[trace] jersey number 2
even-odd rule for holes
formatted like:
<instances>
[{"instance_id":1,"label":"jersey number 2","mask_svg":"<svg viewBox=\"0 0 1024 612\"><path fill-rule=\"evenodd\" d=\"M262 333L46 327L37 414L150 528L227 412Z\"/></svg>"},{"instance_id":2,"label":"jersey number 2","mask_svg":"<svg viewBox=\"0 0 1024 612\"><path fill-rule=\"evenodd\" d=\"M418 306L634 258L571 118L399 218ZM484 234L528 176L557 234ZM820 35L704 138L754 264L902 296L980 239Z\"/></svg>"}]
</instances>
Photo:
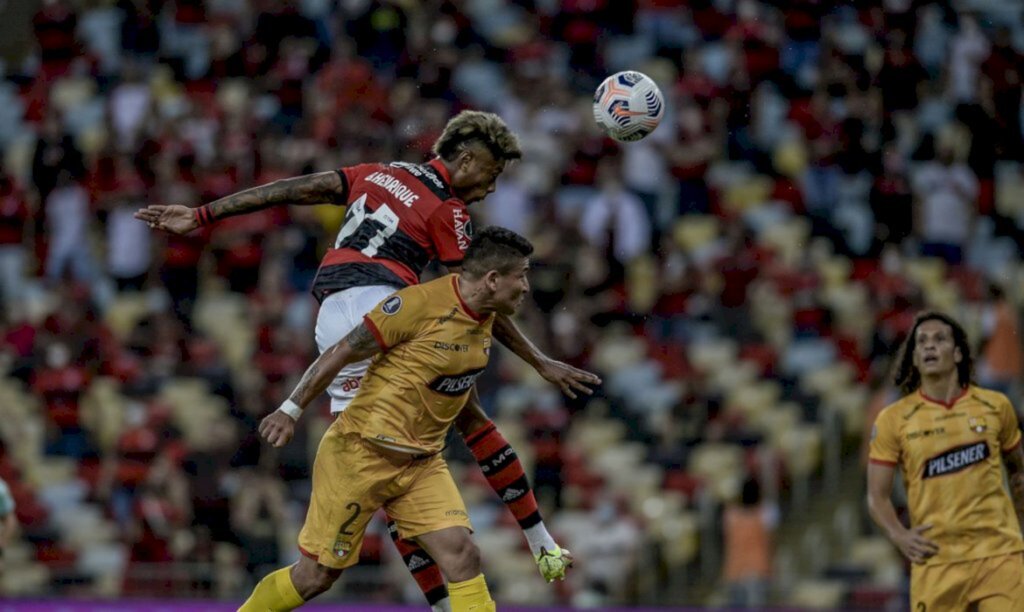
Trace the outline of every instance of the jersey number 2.
<instances>
[{"instance_id":1,"label":"jersey number 2","mask_svg":"<svg viewBox=\"0 0 1024 612\"><path fill-rule=\"evenodd\" d=\"M380 226L370 239L368 244L359 251L368 257L373 257L377 254L378 250L390 236L394 234L399 225L399 218L386 204L381 203L376 210L368 215L366 209L367 194L364 194L350 204L346 212L345 222L339 231L334 248L341 248L344 241L354 234L361 225L367 220L376 221Z\"/></svg>"}]
</instances>

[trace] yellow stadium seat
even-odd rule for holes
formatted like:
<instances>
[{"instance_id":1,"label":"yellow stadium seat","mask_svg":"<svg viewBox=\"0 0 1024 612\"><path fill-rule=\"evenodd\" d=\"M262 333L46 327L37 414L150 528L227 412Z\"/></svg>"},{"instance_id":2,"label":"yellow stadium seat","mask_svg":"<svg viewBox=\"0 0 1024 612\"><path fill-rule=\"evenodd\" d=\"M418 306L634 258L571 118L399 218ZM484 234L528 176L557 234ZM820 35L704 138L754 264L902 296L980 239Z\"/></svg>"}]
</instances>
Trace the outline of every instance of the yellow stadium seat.
<instances>
[{"instance_id":1,"label":"yellow stadium seat","mask_svg":"<svg viewBox=\"0 0 1024 612\"><path fill-rule=\"evenodd\" d=\"M817 265L817 271L826 289L830 288L841 287L847 283L852 271L852 265L848 258L840 256L834 256L821 260Z\"/></svg>"},{"instance_id":2,"label":"yellow stadium seat","mask_svg":"<svg viewBox=\"0 0 1024 612\"><path fill-rule=\"evenodd\" d=\"M845 584L840 581L816 580L802 580L795 585L786 603L790 605L811 609L830 610L838 609L846 589Z\"/></svg>"},{"instance_id":3,"label":"yellow stadium seat","mask_svg":"<svg viewBox=\"0 0 1024 612\"><path fill-rule=\"evenodd\" d=\"M738 347L735 341L723 338L712 341L694 343L688 347L688 359L693 366L704 372L713 372L720 369L730 367L736 362L738 354Z\"/></svg>"},{"instance_id":4,"label":"yellow stadium seat","mask_svg":"<svg viewBox=\"0 0 1024 612\"><path fill-rule=\"evenodd\" d=\"M742 452L740 448L733 445L717 443L705 443L696 448L692 454L688 464L688 471L701 478L707 483L708 489L717 500L724 501L730 499L740 490L743 473Z\"/></svg>"},{"instance_id":5,"label":"yellow stadium seat","mask_svg":"<svg viewBox=\"0 0 1024 612\"><path fill-rule=\"evenodd\" d=\"M104 316L105 322L116 337L122 340L126 338L136 326L140 320L146 316L148 309L146 298L143 294L132 294L124 293L117 296L108 306Z\"/></svg>"},{"instance_id":6,"label":"yellow stadium seat","mask_svg":"<svg viewBox=\"0 0 1024 612\"><path fill-rule=\"evenodd\" d=\"M905 275L912 281L926 290L940 285L944 282L947 269L946 262L940 258L928 257L911 258L905 261L904 270Z\"/></svg>"},{"instance_id":7,"label":"yellow stadium seat","mask_svg":"<svg viewBox=\"0 0 1024 612\"><path fill-rule=\"evenodd\" d=\"M730 212L741 213L751 210L762 205L768 201L772 191L772 181L767 177L758 175L735 181L726 186L722 195L722 201L725 208Z\"/></svg>"},{"instance_id":8,"label":"yellow stadium seat","mask_svg":"<svg viewBox=\"0 0 1024 612\"><path fill-rule=\"evenodd\" d=\"M761 244L772 249L777 253L784 264L792 268L796 267L803 258L808 245L811 231L810 223L806 218L794 216L785 222L773 225L765 229L759 236Z\"/></svg>"},{"instance_id":9,"label":"yellow stadium seat","mask_svg":"<svg viewBox=\"0 0 1024 612\"><path fill-rule=\"evenodd\" d=\"M705 247L717 238L721 232L718 218L710 215L685 215L676 222L673 231L673 237L676 244L686 253L691 254Z\"/></svg>"}]
</instances>

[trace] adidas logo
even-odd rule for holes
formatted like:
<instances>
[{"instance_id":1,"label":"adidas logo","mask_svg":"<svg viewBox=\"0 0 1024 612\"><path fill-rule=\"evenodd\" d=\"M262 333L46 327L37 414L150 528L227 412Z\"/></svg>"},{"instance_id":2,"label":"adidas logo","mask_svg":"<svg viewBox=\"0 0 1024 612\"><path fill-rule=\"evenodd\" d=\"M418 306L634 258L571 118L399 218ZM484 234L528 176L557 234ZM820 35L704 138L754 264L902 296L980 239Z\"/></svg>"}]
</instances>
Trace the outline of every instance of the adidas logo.
<instances>
[{"instance_id":1,"label":"adidas logo","mask_svg":"<svg viewBox=\"0 0 1024 612\"><path fill-rule=\"evenodd\" d=\"M522 490L510 488L505 491L502 497L502 501L505 502L513 501L517 499L522 496L526 491Z\"/></svg>"},{"instance_id":2,"label":"adidas logo","mask_svg":"<svg viewBox=\"0 0 1024 612\"><path fill-rule=\"evenodd\" d=\"M413 555L409 560L407 564L408 570L411 572L426 566L430 563L428 560L424 558L419 556Z\"/></svg>"}]
</instances>

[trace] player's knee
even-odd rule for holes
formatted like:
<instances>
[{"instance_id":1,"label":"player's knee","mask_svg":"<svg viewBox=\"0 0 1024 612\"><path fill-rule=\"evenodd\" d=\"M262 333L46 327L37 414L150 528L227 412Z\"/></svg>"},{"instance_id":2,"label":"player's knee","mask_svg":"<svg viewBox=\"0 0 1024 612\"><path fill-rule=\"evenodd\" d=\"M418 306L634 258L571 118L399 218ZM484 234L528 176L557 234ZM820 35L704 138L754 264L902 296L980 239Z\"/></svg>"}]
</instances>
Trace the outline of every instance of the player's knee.
<instances>
[{"instance_id":1,"label":"player's knee","mask_svg":"<svg viewBox=\"0 0 1024 612\"><path fill-rule=\"evenodd\" d=\"M459 582L473 578L481 573L481 557L479 549L467 533L466 537L455 544L452 549L450 568L448 579L453 582Z\"/></svg>"},{"instance_id":2,"label":"player's knee","mask_svg":"<svg viewBox=\"0 0 1024 612\"><path fill-rule=\"evenodd\" d=\"M308 558L302 558L292 571L291 578L296 590L303 599L307 601L330 589L340 576L343 570L326 567Z\"/></svg>"}]
</instances>

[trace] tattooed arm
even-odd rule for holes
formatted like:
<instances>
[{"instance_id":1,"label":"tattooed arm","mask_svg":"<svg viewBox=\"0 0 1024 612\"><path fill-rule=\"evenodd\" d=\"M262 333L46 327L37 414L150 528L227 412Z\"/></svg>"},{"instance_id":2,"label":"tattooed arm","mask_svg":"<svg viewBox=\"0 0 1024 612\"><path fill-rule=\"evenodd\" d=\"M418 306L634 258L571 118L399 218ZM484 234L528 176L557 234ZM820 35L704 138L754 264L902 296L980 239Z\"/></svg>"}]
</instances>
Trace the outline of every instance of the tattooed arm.
<instances>
[{"instance_id":1,"label":"tattooed arm","mask_svg":"<svg viewBox=\"0 0 1024 612\"><path fill-rule=\"evenodd\" d=\"M362 323L342 340L322 353L306 371L288 399L303 409L324 392L337 375L346 365L369 358L380 352L380 347L365 323Z\"/></svg>"},{"instance_id":2,"label":"tattooed arm","mask_svg":"<svg viewBox=\"0 0 1024 612\"><path fill-rule=\"evenodd\" d=\"M1004 463L1007 469L1011 498L1021 526L1022 532L1024 532L1024 447L1019 442L1014 449L1004 454Z\"/></svg>"},{"instance_id":3,"label":"tattooed arm","mask_svg":"<svg viewBox=\"0 0 1024 612\"><path fill-rule=\"evenodd\" d=\"M136 212L134 217L148 223L150 227L181 235L186 234L199 227L225 217L244 214L283 204L308 205L328 203L343 203L346 186L338 172L327 171L291 178L278 180L265 185L251 188L226 196L198 209L177 205L150 205Z\"/></svg>"},{"instance_id":4,"label":"tattooed arm","mask_svg":"<svg viewBox=\"0 0 1024 612\"><path fill-rule=\"evenodd\" d=\"M317 397L327 389L331 382L346 365L372 357L381 350L375 338L365 324L363 322L342 340L322 353L306 371L288 399L282 406L262 420L259 426L259 434L275 447L283 446L293 437L295 425L303 410Z\"/></svg>"}]
</instances>

